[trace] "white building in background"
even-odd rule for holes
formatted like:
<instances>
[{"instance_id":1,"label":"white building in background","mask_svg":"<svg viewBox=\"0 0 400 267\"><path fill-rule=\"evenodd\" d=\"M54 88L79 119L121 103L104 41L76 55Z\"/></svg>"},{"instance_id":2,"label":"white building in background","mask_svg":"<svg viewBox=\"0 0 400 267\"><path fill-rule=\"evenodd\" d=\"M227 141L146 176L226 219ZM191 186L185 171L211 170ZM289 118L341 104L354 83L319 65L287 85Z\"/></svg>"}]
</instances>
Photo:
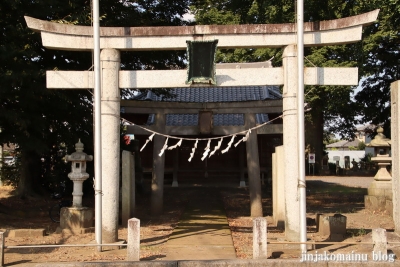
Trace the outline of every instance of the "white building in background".
<instances>
[{"instance_id":1,"label":"white building in background","mask_svg":"<svg viewBox=\"0 0 400 267\"><path fill-rule=\"evenodd\" d=\"M336 163L334 157L340 156L339 166L343 168L345 166L344 157L349 155L350 163L354 159L357 163L368 154L374 155L374 149L366 146L364 150L351 150L357 148L360 143L363 142L366 144L370 143L372 139L369 135L373 133L376 126L374 125L367 125L363 126L357 127L356 138L351 141L343 140L330 144L326 146L329 158L328 163Z\"/></svg>"},{"instance_id":2,"label":"white building in background","mask_svg":"<svg viewBox=\"0 0 400 267\"><path fill-rule=\"evenodd\" d=\"M352 167L351 163L353 160L353 158L356 162L360 162L363 157L364 159L365 155L366 155L364 150L360 151L361 150L330 150L332 151L328 151L327 150L329 159L328 162L331 163L335 163L337 162L333 159L337 156L340 156L339 165L341 168L345 168L345 156L349 156L350 160L350 168Z\"/></svg>"}]
</instances>

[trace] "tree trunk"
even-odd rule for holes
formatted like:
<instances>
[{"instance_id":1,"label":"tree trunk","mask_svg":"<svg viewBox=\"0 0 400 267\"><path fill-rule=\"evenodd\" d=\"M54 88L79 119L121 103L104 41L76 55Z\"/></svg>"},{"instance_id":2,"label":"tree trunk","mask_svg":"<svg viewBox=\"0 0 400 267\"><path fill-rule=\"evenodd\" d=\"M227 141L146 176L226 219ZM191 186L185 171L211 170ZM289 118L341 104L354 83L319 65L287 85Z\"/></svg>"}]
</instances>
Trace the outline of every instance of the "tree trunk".
<instances>
[{"instance_id":1,"label":"tree trunk","mask_svg":"<svg viewBox=\"0 0 400 267\"><path fill-rule=\"evenodd\" d=\"M315 174L320 174L321 165L323 154L323 142L324 124L323 113L321 108L313 108L311 120L306 122L306 145L309 153L315 153L316 162L314 166L314 170ZM306 166L306 173L310 169ZM312 168L310 171L312 172Z\"/></svg>"},{"instance_id":2,"label":"tree trunk","mask_svg":"<svg viewBox=\"0 0 400 267\"><path fill-rule=\"evenodd\" d=\"M34 186L39 188L40 184L39 177L40 164L40 160L36 152L31 150L22 150L21 153L20 179L17 188L17 195L23 198L34 195Z\"/></svg>"},{"instance_id":3,"label":"tree trunk","mask_svg":"<svg viewBox=\"0 0 400 267\"><path fill-rule=\"evenodd\" d=\"M315 115L314 126L315 135L314 142L314 148L316 161L315 166L315 173L318 174L320 173L322 160L323 156L323 143L324 123L323 114L322 110L318 110Z\"/></svg>"}]
</instances>

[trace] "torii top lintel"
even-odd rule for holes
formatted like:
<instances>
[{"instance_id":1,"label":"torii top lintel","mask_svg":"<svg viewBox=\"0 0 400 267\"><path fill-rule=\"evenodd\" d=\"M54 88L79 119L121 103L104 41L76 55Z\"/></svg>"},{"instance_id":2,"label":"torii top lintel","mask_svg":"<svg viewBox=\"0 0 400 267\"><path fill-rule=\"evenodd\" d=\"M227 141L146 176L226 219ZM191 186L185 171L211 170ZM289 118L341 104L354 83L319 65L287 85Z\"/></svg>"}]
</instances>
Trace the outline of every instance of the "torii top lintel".
<instances>
[{"instance_id":1,"label":"torii top lintel","mask_svg":"<svg viewBox=\"0 0 400 267\"><path fill-rule=\"evenodd\" d=\"M296 43L296 25L292 23L286 24L262 24L240 25L208 25L153 27L100 27L100 49L109 48L124 50L186 50L186 40L219 40L218 48L247 48L270 47L281 47ZM379 9L355 16L339 19L317 22L304 22L304 46L310 46L332 45L356 42L361 40L363 26L371 24L376 20L379 13ZM78 26L45 21L26 16L25 19L30 29L41 32L43 46L54 49L67 50L93 50L93 29L89 26Z\"/></svg>"}]
</instances>

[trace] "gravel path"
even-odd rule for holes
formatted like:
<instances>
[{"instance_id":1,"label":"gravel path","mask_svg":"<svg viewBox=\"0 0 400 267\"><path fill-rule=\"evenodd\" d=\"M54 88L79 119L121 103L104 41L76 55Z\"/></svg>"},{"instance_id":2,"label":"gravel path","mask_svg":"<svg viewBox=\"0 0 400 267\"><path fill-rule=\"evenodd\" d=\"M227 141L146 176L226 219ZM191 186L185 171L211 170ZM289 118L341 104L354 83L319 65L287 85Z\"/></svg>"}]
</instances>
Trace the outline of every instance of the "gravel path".
<instances>
[{"instance_id":1,"label":"gravel path","mask_svg":"<svg viewBox=\"0 0 400 267\"><path fill-rule=\"evenodd\" d=\"M374 177L368 177L348 176L306 176L306 181L311 180L318 180L331 183L335 183L347 186L354 187L368 188L371 183L374 179Z\"/></svg>"}]
</instances>

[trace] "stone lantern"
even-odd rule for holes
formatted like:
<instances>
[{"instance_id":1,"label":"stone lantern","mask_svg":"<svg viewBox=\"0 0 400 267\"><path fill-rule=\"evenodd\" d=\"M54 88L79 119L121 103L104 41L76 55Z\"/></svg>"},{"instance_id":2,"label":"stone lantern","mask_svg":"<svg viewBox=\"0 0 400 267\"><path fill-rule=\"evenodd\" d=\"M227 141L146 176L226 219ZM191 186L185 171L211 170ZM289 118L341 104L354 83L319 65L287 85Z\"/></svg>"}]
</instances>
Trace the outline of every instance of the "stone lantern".
<instances>
[{"instance_id":1,"label":"stone lantern","mask_svg":"<svg viewBox=\"0 0 400 267\"><path fill-rule=\"evenodd\" d=\"M383 133L384 129L380 126L379 126L376 131L377 131L377 135L375 137L370 143L365 146L369 147L373 147L374 149L374 154L376 157L380 155L385 156L389 156L389 152L391 145L391 140L384 135Z\"/></svg>"},{"instance_id":2,"label":"stone lantern","mask_svg":"<svg viewBox=\"0 0 400 267\"><path fill-rule=\"evenodd\" d=\"M374 178L374 180L371 184L368 189L368 194L365 198L365 207L370 209L377 210L386 210L392 214L392 178L391 174L387 170L387 166L391 165L391 157L389 156L389 152L391 145L391 140L384 135L382 127L378 127L377 132L378 133L375 137L367 146L369 147L373 147L375 156L370 159L378 164L378 170Z\"/></svg>"},{"instance_id":3,"label":"stone lantern","mask_svg":"<svg viewBox=\"0 0 400 267\"><path fill-rule=\"evenodd\" d=\"M379 126L377 130L377 134L373 140L366 146L373 147L375 156L371 158L372 161L377 163L379 168L377 173L374 178L375 180L380 181L390 181L393 179L387 169L385 168L391 164L391 157L389 156L389 152L391 145L391 140L387 138L383 133L383 128Z\"/></svg>"},{"instance_id":4,"label":"stone lantern","mask_svg":"<svg viewBox=\"0 0 400 267\"><path fill-rule=\"evenodd\" d=\"M90 176L86 171L86 161L93 161L93 156L87 154L83 152L84 146L79 139L78 143L75 144L76 151L70 155L66 155L66 160L72 162L71 167L72 172L69 173L68 176L73 182L73 207L82 207L83 186L83 182Z\"/></svg>"},{"instance_id":5,"label":"stone lantern","mask_svg":"<svg viewBox=\"0 0 400 267\"><path fill-rule=\"evenodd\" d=\"M93 229L93 224L94 212L92 208L82 207L83 183L90 176L86 171L86 161L93 161L93 156L87 154L83 152L84 145L80 140L75 145L76 152L65 156L66 160L71 162L71 172L67 175L73 182L73 202L72 207L63 207L60 212L60 228L63 230L68 230L74 234L84 233Z\"/></svg>"}]
</instances>

